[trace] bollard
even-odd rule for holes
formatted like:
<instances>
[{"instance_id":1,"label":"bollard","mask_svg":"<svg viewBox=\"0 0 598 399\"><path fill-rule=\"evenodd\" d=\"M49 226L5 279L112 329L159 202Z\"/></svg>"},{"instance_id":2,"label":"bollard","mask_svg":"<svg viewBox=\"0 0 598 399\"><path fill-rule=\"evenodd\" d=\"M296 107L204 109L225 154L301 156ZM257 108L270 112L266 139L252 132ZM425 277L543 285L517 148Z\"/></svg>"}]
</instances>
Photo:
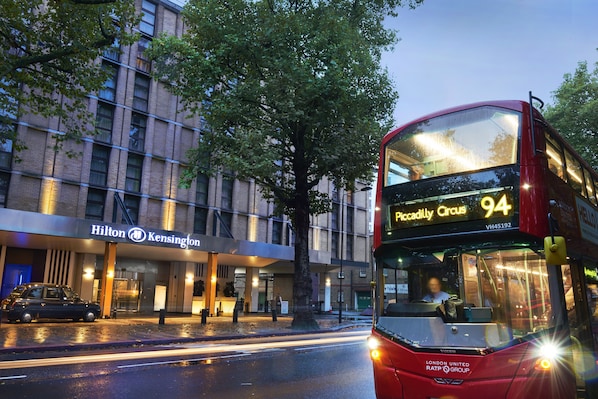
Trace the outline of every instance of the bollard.
<instances>
[{"instance_id":1,"label":"bollard","mask_svg":"<svg viewBox=\"0 0 598 399\"><path fill-rule=\"evenodd\" d=\"M202 309L201 314L201 324L204 325L206 324L207 320L208 313L208 309Z\"/></svg>"},{"instance_id":2,"label":"bollard","mask_svg":"<svg viewBox=\"0 0 598 399\"><path fill-rule=\"evenodd\" d=\"M116 319L117 317L117 310L118 309L114 308L111 313L111 317L112 319Z\"/></svg>"},{"instance_id":3,"label":"bollard","mask_svg":"<svg viewBox=\"0 0 598 399\"><path fill-rule=\"evenodd\" d=\"M164 325L165 323L165 317L166 313L165 309L160 309L159 312L159 325Z\"/></svg>"},{"instance_id":4,"label":"bollard","mask_svg":"<svg viewBox=\"0 0 598 399\"><path fill-rule=\"evenodd\" d=\"M277 313L276 309L272 309L272 320L273 322L277 322Z\"/></svg>"},{"instance_id":5,"label":"bollard","mask_svg":"<svg viewBox=\"0 0 598 399\"><path fill-rule=\"evenodd\" d=\"M239 322L238 321L238 310L236 306L233 311L233 318L232 322L235 323Z\"/></svg>"}]
</instances>

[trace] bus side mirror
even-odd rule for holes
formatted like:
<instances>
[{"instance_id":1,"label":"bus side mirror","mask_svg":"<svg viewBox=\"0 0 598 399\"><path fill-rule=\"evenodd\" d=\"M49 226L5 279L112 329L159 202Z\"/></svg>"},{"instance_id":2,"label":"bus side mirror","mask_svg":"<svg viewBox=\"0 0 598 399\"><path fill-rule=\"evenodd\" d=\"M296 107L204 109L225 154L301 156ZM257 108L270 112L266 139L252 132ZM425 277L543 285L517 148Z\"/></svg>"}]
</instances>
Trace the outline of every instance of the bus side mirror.
<instances>
[{"instance_id":1,"label":"bus side mirror","mask_svg":"<svg viewBox=\"0 0 598 399\"><path fill-rule=\"evenodd\" d=\"M549 236L544 238L544 249L546 261L547 264L556 265L562 265L568 263L567 259L565 238L561 236L555 236L553 237Z\"/></svg>"}]
</instances>

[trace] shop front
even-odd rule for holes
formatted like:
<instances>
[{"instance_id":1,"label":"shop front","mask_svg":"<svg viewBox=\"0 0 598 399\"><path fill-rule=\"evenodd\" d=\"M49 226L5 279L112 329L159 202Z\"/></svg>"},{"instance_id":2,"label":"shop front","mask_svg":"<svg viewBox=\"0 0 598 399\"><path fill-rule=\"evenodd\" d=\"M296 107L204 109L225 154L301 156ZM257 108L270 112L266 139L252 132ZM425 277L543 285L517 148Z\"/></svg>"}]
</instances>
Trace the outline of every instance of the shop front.
<instances>
[{"instance_id":1,"label":"shop front","mask_svg":"<svg viewBox=\"0 0 598 399\"><path fill-rule=\"evenodd\" d=\"M248 292L240 295L257 310L260 304L259 289L254 289L252 284L260 269L277 262L289 263L293 258L293 247L147 228L7 209L1 209L0 214L0 265L1 297L5 296L18 284L35 281L70 285L85 299L100 302L103 317L124 313L150 314L161 309L171 312L191 313L195 301L201 301L201 306L210 309L210 314L215 314L218 306L216 287L223 287L234 280L234 267L244 267L247 271ZM200 297L194 295L194 290L200 281L203 288ZM233 268L231 273L225 272L223 268Z\"/></svg>"}]
</instances>

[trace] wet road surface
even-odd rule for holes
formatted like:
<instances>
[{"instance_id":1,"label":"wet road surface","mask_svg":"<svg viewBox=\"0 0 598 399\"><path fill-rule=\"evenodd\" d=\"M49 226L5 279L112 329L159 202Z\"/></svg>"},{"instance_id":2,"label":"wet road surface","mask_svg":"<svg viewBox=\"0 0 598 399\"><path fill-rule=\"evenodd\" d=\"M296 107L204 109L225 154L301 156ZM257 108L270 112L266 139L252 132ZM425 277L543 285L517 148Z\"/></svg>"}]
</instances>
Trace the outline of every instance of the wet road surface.
<instances>
[{"instance_id":1,"label":"wet road surface","mask_svg":"<svg viewBox=\"0 0 598 399\"><path fill-rule=\"evenodd\" d=\"M89 362L76 359L87 354L79 352L70 354L74 360L65 365L50 365L31 368L22 363L15 367L6 367L6 362L0 362L0 397L15 398L144 398L221 398L225 399L260 398L349 398L374 399L372 370L365 341L366 331L355 331L348 333L328 333L321 336L298 336L223 342L203 344L174 345L151 348L153 355L145 351L132 353L131 358L123 358L121 353L113 360L109 359L110 352L94 353L95 359Z\"/></svg>"},{"instance_id":2,"label":"wet road surface","mask_svg":"<svg viewBox=\"0 0 598 399\"><path fill-rule=\"evenodd\" d=\"M10 325L5 318L0 325L0 353L9 352L13 349L24 350L36 350L62 346L67 347L125 343L155 343L160 341L191 340L237 336L270 335L284 333L292 333L291 326L292 318L287 316L279 317L276 323L269 317L253 315L239 317L238 323L232 323L232 317L209 317L206 325L201 325L199 316L183 316L175 317L168 315L165 325L158 325L158 317L139 317L96 320L92 323L65 321L38 321L28 324L15 323ZM321 329L339 328L336 317L321 317L317 319ZM347 321L341 326L352 327L356 323Z\"/></svg>"}]
</instances>

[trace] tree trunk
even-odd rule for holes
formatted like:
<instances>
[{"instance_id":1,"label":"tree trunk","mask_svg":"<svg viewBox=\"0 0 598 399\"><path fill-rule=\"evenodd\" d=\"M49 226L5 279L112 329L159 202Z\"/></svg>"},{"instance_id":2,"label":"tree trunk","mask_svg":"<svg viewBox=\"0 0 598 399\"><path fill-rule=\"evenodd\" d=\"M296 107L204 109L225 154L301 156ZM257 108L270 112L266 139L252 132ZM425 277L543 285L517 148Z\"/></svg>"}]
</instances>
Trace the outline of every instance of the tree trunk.
<instances>
[{"instance_id":1,"label":"tree trunk","mask_svg":"<svg viewBox=\"0 0 598 399\"><path fill-rule=\"evenodd\" d=\"M296 134L295 155L293 166L295 177L294 218L296 238L295 243L294 278L293 288L294 310L294 317L291 328L300 329L317 330L319 327L312 311L311 303L313 288L309 260L309 254L310 202L308 180L308 163L305 158L305 145L303 140L304 136L302 131Z\"/></svg>"},{"instance_id":2,"label":"tree trunk","mask_svg":"<svg viewBox=\"0 0 598 399\"><path fill-rule=\"evenodd\" d=\"M312 280L310 271L309 256L309 203L308 194L302 195L298 193L298 197L303 197L307 202L303 204L298 203L295 212L295 235L296 233L295 246L294 277L293 291L294 307L294 316L292 324L292 329L313 330L317 330L319 327L313 313L311 304L312 292ZM302 202L299 198L297 202Z\"/></svg>"}]
</instances>

